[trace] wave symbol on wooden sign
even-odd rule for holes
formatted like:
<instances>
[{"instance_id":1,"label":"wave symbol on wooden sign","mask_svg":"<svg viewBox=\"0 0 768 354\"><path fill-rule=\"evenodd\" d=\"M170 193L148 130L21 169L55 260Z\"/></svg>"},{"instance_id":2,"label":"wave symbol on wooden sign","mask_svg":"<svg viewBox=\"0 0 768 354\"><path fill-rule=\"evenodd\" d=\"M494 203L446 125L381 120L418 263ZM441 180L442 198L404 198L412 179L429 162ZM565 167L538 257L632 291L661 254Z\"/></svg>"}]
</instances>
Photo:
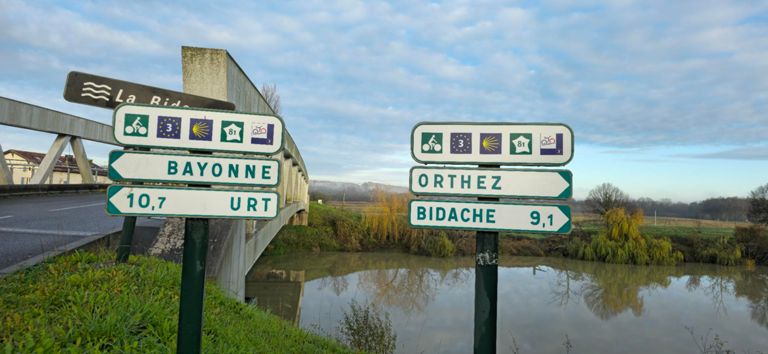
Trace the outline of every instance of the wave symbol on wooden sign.
<instances>
[{"instance_id":1,"label":"wave symbol on wooden sign","mask_svg":"<svg viewBox=\"0 0 768 354\"><path fill-rule=\"evenodd\" d=\"M100 85L93 82L84 82L81 94L81 96L85 96L97 99L108 101L111 94L111 87L107 85Z\"/></svg>"}]
</instances>

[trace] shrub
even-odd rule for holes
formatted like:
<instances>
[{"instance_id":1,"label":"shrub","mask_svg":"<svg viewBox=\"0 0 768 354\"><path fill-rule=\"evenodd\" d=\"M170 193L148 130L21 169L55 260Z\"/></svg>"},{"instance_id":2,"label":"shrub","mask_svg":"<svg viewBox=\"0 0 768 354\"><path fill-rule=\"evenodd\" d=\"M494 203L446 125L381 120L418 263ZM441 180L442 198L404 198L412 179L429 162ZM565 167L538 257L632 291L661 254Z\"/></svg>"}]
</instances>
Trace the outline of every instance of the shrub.
<instances>
[{"instance_id":1,"label":"shrub","mask_svg":"<svg viewBox=\"0 0 768 354\"><path fill-rule=\"evenodd\" d=\"M737 227L734 232L734 236L737 243L741 245L743 249L743 256L748 259L754 260L758 264L768 264L768 230L760 226L755 225L748 227Z\"/></svg>"},{"instance_id":2,"label":"shrub","mask_svg":"<svg viewBox=\"0 0 768 354\"><path fill-rule=\"evenodd\" d=\"M652 239L646 236L641 235L639 228L643 221L643 215L641 210L637 210L630 215L622 208L616 208L607 211L604 216L605 228L588 242L580 238L575 238L568 243L566 250L569 256L589 261L596 260L612 263L631 264L637 264L642 265L647 264L672 265L683 260L683 255L679 251L673 250L671 242L665 238Z\"/></svg>"},{"instance_id":3,"label":"shrub","mask_svg":"<svg viewBox=\"0 0 768 354\"><path fill-rule=\"evenodd\" d=\"M422 249L425 255L431 256L442 257L446 257L454 255L455 248L452 242L448 238L446 232L441 231L436 234L427 235L424 239Z\"/></svg>"},{"instance_id":4,"label":"shrub","mask_svg":"<svg viewBox=\"0 0 768 354\"><path fill-rule=\"evenodd\" d=\"M391 321L387 312L382 315L379 310L371 304L360 305L354 299L350 303L350 312L344 312L339 329L342 340L353 349L378 354L385 354L394 353L396 346L396 334L392 328Z\"/></svg>"},{"instance_id":5,"label":"shrub","mask_svg":"<svg viewBox=\"0 0 768 354\"><path fill-rule=\"evenodd\" d=\"M523 238L506 238L502 237L499 241L499 248L500 254L515 256L530 256L541 257L545 256L545 252L540 248L538 240Z\"/></svg>"},{"instance_id":6,"label":"shrub","mask_svg":"<svg viewBox=\"0 0 768 354\"><path fill-rule=\"evenodd\" d=\"M722 236L714 239L710 238L697 238L694 243L694 255L696 260L700 262L724 265L737 265L741 258L741 248L737 243L735 237L731 236Z\"/></svg>"}]
</instances>

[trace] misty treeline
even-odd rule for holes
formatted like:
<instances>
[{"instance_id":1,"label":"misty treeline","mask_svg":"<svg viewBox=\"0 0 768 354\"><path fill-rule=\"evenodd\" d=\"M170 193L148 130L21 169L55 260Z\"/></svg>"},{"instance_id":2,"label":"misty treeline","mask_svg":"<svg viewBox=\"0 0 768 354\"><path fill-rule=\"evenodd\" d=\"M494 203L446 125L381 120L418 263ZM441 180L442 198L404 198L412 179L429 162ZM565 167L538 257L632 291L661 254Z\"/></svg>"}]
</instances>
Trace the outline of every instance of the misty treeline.
<instances>
[{"instance_id":1,"label":"misty treeline","mask_svg":"<svg viewBox=\"0 0 768 354\"><path fill-rule=\"evenodd\" d=\"M654 213L660 217L673 217L730 221L747 221L747 212L749 208L749 198L729 197L711 198L696 202L689 203L679 202L674 202L669 199L664 199L656 200L644 197L643 198L627 200L627 210L642 209L646 217L653 217ZM591 207L587 205L586 200L572 201L574 211L588 213L592 212Z\"/></svg>"},{"instance_id":2,"label":"misty treeline","mask_svg":"<svg viewBox=\"0 0 768 354\"><path fill-rule=\"evenodd\" d=\"M373 202L373 196L372 191L359 188L349 188L345 190L315 190L310 188L309 194L311 200L336 201L361 202Z\"/></svg>"}]
</instances>

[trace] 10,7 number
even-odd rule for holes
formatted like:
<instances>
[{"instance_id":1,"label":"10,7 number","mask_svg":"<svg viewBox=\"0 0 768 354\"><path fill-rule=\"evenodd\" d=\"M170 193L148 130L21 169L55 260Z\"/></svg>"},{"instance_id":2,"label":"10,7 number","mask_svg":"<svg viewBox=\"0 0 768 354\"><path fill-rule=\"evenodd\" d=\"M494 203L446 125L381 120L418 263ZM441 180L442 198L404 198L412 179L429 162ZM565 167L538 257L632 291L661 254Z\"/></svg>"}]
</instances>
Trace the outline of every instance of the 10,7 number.
<instances>
[{"instance_id":1,"label":"10,7 number","mask_svg":"<svg viewBox=\"0 0 768 354\"><path fill-rule=\"evenodd\" d=\"M137 198L134 193L128 193L127 197L129 201L129 208L133 208L135 203L139 208L153 210L158 209L162 209L166 199L166 197L162 196L157 196L156 200L154 203L151 196L145 193L139 194Z\"/></svg>"}]
</instances>

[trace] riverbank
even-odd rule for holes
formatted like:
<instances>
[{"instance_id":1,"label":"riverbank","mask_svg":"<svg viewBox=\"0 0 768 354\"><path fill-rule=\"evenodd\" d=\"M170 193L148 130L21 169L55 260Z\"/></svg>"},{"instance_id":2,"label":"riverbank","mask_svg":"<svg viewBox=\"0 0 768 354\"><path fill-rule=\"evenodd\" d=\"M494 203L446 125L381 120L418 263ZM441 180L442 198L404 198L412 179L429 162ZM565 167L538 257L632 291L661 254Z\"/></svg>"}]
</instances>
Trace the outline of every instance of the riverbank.
<instances>
[{"instance_id":1,"label":"riverbank","mask_svg":"<svg viewBox=\"0 0 768 354\"><path fill-rule=\"evenodd\" d=\"M474 232L423 230L410 229L403 215L388 215L380 209L367 210L374 217L366 216L366 210L359 208L351 210L311 202L308 226L285 226L267 249L266 255L279 255L297 252L344 251L351 252L396 250L412 254L441 257L471 255L475 254ZM650 240L668 240L674 253L680 252L682 262L711 263L724 265L747 264L759 264L768 265L768 233L763 229L745 226L728 229L716 224L709 228L706 222L697 222L690 225L665 225L661 227L640 227L640 232ZM600 220L593 218L575 218L572 234L543 238L539 235L504 233L500 235L499 246L500 254L510 256L551 256L584 259L577 253L598 236L604 227ZM381 224L390 224L383 231ZM381 222L381 218L388 218L388 222Z\"/></svg>"},{"instance_id":2,"label":"riverbank","mask_svg":"<svg viewBox=\"0 0 768 354\"><path fill-rule=\"evenodd\" d=\"M127 264L113 264L113 252L76 252L10 275L0 279L0 348L5 352L175 352L179 301L180 265L150 257L132 256ZM328 352L345 353L350 351L337 343L294 327L289 323L252 306L240 303L228 297L213 284L207 283L205 291L205 300L202 351L208 353L324 353Z\"/></svg>"}]
</instances>

